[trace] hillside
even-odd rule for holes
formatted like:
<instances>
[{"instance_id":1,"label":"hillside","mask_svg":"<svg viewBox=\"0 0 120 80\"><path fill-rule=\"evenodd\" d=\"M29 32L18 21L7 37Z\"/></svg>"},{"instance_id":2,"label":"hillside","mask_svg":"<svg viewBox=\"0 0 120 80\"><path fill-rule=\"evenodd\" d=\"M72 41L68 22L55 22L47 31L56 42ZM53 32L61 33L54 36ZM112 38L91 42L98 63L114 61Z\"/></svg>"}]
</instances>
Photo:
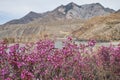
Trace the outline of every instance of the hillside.
<instances>
[{"instance_id":1,"label":"hillside","mask_svg":"<svg viewBox=\"0 0 120 80\"><path fill-rule=\"evenodd\" d=\"M120 39L120 13L113 13L115 14L111 14L106 16L100 16L92 18L86 21L86 22L82 27L77 30L73 32L73 35L79 39L80 40L85 40L83 39L87 40L92 38L95 39L105 41L109 41L113 40L112 41L116 40L119 41Z\"/></svg>"},{"instance_id":2,"label":"hillside","mask_svg":"<svg viewBox=\"0 0 120 80\"><path fill-rule=\"evenodd\" d=\"M16 40L25 42L30 41L34 41L39 39L43 39L46 36L50 38L56 38L54 37L60 38L67 37L65 36L71 35L72 32L80 28L78 27L81 25L83 25L84 21L82 20L63 20L61 21L55 21L48 23L50 22L43 23L39 23L39 21L32 22L27 24L20 24L8 25L0 28L0 35L1 33L0 37L1 39L4 38L15 38Z\"/></svg>"}]
</instances>

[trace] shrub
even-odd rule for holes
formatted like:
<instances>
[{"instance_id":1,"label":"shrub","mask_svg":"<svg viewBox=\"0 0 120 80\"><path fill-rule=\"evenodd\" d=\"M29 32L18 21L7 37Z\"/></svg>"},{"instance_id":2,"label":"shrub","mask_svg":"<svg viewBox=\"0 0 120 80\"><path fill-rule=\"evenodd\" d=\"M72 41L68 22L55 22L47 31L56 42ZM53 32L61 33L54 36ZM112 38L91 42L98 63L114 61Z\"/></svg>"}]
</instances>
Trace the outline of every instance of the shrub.
<instances>
[{"instance_id":1,"label":"shrub","mask_svg":"<svg viewBox=\"0 0 120 80\"><path fill-rule=\"evenodd\" d=\"M21 44L16 44L9 46L4 42L2 40L0 43L0 80L119 80L120 78L120 45L116 46L111 45L108 47L102 46L97 49L98 50L93 50L93 49L95 45L96 41L92 40L89 41L88 44L82 44L78 45L73 42L71 37L70 37L65 41L63 43L63 48L61 49L55 48L55 44L54 41L48 40L43 40L37 41L39 42L25 44L21 46Z\"/></svg>"}]
</instances>

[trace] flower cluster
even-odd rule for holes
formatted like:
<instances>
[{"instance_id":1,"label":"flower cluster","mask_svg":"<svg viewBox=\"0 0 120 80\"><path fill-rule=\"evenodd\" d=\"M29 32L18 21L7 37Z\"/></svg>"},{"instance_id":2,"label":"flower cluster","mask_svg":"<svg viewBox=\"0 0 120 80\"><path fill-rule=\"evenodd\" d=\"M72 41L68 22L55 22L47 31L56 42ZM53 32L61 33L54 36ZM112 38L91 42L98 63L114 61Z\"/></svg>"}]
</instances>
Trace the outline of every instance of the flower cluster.
<instances>
[{"instance_id":1,"label":"flower cluster","mask_svg":"<svg viewBox=\"0 0 120 80\"><path fill-rule=\"evenodd\" d=\"M34 43L18 44L9 45L7 44L3 41L0 42L0 80L119 80L120 78L120 45L115 46L113 45L108 46L110 47L100 46L99 48L95 48L95 44L96 42L95 40L91 40L87 43L89 44L75 44L71 37L67 37L69 38L63 42L63 47L59 49L60 48L55 48L55 42L51 40L41 40L37 42Z\"/></svg>"}]
</instances>

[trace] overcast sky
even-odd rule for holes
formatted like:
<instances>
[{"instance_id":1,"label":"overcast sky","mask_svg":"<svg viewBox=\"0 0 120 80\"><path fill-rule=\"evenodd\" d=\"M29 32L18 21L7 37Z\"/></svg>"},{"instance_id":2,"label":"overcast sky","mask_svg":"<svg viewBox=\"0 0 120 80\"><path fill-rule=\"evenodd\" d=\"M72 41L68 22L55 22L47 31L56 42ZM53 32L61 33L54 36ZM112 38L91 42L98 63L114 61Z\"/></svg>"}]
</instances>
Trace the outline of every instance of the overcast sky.
<instances>
[{"instance_id":1,"label":"overcast sky","mask_svg":"<svg viewBox=\"0 0 120 80\"><path fill-rule=\"evenodd\" d=\"M99 3L103 5L104 7L108 7L113 9L116 10L120 9L120 0L0 0L0 24L2 24L8 21L13 19L17 19L22 17L31 11L32 11L40 13L52 10L57 7L61 5L61 4L65 5L71 2L73 2L79 5L94 3Z\"/></svg>"}]
</instances>

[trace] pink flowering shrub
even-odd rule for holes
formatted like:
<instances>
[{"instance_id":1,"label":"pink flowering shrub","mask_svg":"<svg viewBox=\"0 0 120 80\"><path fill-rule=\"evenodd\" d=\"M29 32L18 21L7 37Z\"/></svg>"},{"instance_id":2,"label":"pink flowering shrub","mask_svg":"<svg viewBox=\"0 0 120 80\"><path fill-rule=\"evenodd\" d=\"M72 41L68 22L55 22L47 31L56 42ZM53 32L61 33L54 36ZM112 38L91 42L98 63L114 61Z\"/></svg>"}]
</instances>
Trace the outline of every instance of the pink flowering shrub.
<instances>
[{"instance_id":1,"label":"pink flowering shrub","mask_svg":"<svg viewBox=\"0 0 120 80\"><path fill-rule=\"evenodd\" d=\"M63 42L63 45L62 49L56 48L55 49L55 45L54 41L48 40L41 40L35 43L28 43L21 46L21 44L15 44L11 46L9 46L3 41L0 42L0 80L119 80L120 78L120 45L115 46L113 45L108 46L110 47L100 46L98 49L94 50L96 41L95 40L91 40L87 43L89 44L78 44L80 45L75 44L71 37L67 37L69 38Z\"/></svg>"}]
</instances>

